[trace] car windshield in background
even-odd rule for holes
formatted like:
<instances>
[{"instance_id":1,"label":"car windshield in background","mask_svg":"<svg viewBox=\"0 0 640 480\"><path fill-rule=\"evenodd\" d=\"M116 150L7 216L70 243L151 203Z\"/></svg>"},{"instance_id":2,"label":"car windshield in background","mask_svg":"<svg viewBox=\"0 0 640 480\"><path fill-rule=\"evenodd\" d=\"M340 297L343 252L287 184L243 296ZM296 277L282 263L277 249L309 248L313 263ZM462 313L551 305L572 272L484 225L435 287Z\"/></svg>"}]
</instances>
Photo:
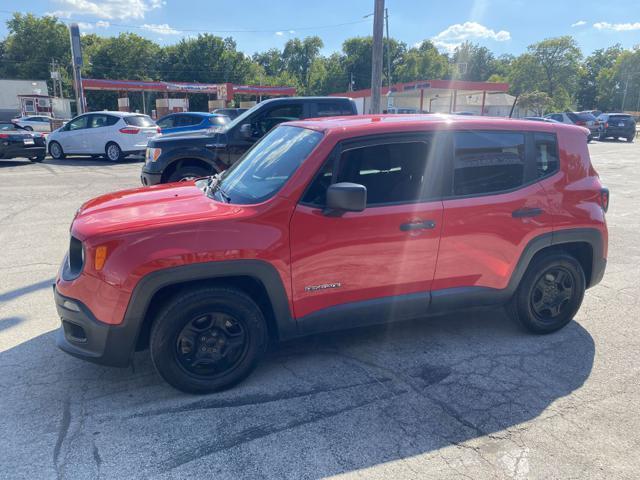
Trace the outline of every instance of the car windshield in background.
<instances>
[{"instance_id":1,"label":"car windshield in background","mask_svg":"<svg viewBox=\"0 0 640 480\"><path fill-rule=\"evenodd\" d=\"M209 117L209 123L212 125L218 126L225 125L230 122L229 121L229 117L228 117L222 115L218 116L215 116Z\"/></svg>"},{"instance_id":2,"label":"car windshield in background","mask_svg":"<svg viewBox=\"0 0 640 480\"><path fill-rule=\"evenodd\" d=\"M577 113L568 112L567 114L571 120L575 122L578 121L582 121L586 122L591 121L595 121L596 117L591 113L587 112L583 112Z\"/></svg>"},{"instance_id":3,"label":"car windshield in background","mask_svg":"<svg viewBox=\"0 0 640 480\"><path fill-rule=\"evenodd\" d=\"M151 127L156 126L154 122L149 116L145 115L136 115L134 116L127 116L123 117L125 122L129 125L139 127Z\"/></svg>"},{"instance_id":4,"label":"car windshield in background","mask_svg":"<svg viewBox=\"0 0 640 480\"><path fill-rule=\"evenodd\" d=\"M214 198L234 204L252 204L264 201L273 196L285 183L308 156L322 138L322 134L316 131L299 127L281 126L273 130L268 134L241 158L237 163L223 174L214 193Z\"/></svg>"}]
</instances>

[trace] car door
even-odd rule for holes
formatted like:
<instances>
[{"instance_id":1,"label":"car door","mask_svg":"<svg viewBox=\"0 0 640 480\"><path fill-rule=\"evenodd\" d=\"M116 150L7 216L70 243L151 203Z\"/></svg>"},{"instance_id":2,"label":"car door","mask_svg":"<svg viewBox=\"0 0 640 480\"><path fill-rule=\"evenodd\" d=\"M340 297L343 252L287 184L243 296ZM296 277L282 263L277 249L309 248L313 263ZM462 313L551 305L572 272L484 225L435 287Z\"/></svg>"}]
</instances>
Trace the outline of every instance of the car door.
<instances>
[{"instance_id":1,"label":"car door","mask_svg":"<svg viewBox=\"0 0 640 480\"><path fill-rule=\"evenodd\" d=\"M490 294L505 290L523 249L535 236L551 232L553 227L553 218L545 190L539 182L539 171L545 175L557 167L557 161L553 165L551 147L544 146L544 156L537 165L534 151L538 134L506 131L460 131L450 135L450 155L445 156L447 166L444 171L443 224L437 265L433 284L432 307L436 309L447 307L449 300L457 300L458 294L479 294L488 300Z\"/></svg>"},{"instance_id":2,"label":"car door","mask_svg":"<svg viewBox=\"0 0 640 480\"><path fill-rule=\"evenodd\" d=\"M169 115L164 117L157 122L158 127L160 127L162 132L160 133L166 133L164 134L173 133L173 128L175 125L175 115Z\"/></svg>"},{"instance_id":3,"label":"car door","mask_svg":"<svg viewBox=\"0 0 640 480\"><path fill-rule=\"evenodd\" d=\"M309 186L295 210L290 223L291 262L294 311L305 332L335 328L325 322L337 322L335 329L349 326L351 321L369 323L419 316L427 311L431 286L436 263L442 218L442 204L436 190L437 166L434 137L421 133L368 138L339 144ZM361 212L349 212L339 216L328 215L323 211L328 185L338 182L351 182L364 185L367 189L367 208ZM338 312L350 312L347 319L332 314Z\"/></svg>"},{"instance_id":4,"label":"car door","mask_svg":"<svg viewBox=\"0 0 640 480\"><path fill-rule=\"evenodd\" d=\"M65 153L84 153L85 149L86 149L83 137L85 135L88 124L88 115L81 115L68 122L57 137L57 139L60 143Z\"/></svg>"},{"instance_id":5,"label":"car door","mask_svg":"<svg viewBox=\"0 0 640 480\"><path fill-rule=\"evenodd\" d=\"M94 113L89 115L86 131L84 137L83 153L90 154L104 154L106 145L111 137L110 132L110 128L117 123L119 119L117 117L103 113Z\"/></svg>"}]
</instances>

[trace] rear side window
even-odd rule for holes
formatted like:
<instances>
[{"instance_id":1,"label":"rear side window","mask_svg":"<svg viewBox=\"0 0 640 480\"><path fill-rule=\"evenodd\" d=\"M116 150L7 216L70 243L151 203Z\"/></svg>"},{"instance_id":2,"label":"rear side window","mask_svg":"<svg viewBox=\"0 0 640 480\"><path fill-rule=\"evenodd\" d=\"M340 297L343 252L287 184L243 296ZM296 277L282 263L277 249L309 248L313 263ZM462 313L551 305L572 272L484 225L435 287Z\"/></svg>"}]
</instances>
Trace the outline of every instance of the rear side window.
<instances>
[{"instance_id":1,"label":"rear side window","mask_svg":"<svg viewBox=\"0 0 640 480\"><path fill-rule=\"evenodd\" d=\"M316 113L317 117L339 116L344 115L349 115L353 113L352 109L347 106L344 102L321 102L317 104L317 111Z\"/></svg>"},{"instance_id":2,"label":"rear side window","mask_svg":"<svg viewBox=\"0 0 640 480\"><path fill-rule=\"evenodd\" d=\"M229 121L229 117L223 116L213 116L208 118L209 123L212 125L217 125L215 126L223 125L227 124Z\"/></svg>"},{"instance_id":3,"label":"rear side window","mask_svg":"<svg viewBox=\"0 0 640 480\"><path fill-rule=\"evenodd\" d=\"M548 176L558 171L559 167L558 146L556 136L552 134L540 133L534 133L537 178L540 178Z\"/></svg>"},{"instance_id":4,"label":"rear side window","mask_svg":"<svg viewBox=\"0 0 640 480\"><path fill-rule=\"evenodd\" d=\"M524 182L525 146L525 135L520 133L488 132L459 132L454 134L454 157L453 190L455 196L490 194L513 189L521 186Z\"/></svg>"},{"instance_id":5,"label":"rear side window","mask_svg":"<svg viewBox=\"0 0 640 480\"><path fill-rule=\"evenodd\" d=\"M133 126L140 127L151 127L156 125L149 116L145 115L136 115L134 116L129 116L123 117L126 124Z\"/></svg>"}]
</instances>

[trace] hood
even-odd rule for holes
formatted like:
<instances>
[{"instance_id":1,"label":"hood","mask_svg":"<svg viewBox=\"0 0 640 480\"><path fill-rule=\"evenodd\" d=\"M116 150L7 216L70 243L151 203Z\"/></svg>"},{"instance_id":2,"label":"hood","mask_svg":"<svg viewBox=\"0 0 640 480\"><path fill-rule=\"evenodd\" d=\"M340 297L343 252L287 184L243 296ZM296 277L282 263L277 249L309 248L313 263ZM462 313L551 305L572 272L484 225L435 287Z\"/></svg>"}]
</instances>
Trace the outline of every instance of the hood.
<instances>
[{"instance_id":1,"label":"hood","mask_svg":"<svg viewBox=\"0 0 640 480\"><path fill-rule=\"evenodd\" d=\"M205 133L207 130L195 130L197 131L179 132L162 134L149 140L148 145L149 147L156 148L186 146L192 146L195 144L219 144L226 143L226 136L223 131L217 132Z\"/></svg>"},{"instance_id":2,"label":"hood","mask_svg":"<svg viewBox=\"0 0 640 480\"><path fill-rule=\"evenodd\" d=\"M164 225L234 218L246 210L245 206L225 204L215 201L208 197L191 181L177 184L168 184L116 192L97 197L87 202L78 210L72 226L72 232L80 241L95 235L124 231L135 231Z\"/></svg>"}]
</instances>

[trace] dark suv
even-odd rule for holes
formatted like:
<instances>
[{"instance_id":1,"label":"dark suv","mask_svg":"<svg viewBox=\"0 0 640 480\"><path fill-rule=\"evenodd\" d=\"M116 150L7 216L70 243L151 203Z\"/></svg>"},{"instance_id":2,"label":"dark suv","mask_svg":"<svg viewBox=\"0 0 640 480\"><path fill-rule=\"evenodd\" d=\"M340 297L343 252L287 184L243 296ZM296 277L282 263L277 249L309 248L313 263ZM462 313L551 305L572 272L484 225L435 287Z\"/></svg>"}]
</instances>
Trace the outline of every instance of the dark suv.
<instances>
[{"instance_id":1,"label":"dark suv","mask_svg":"<svg viewBox=\"0 0 640 480\"><path fill-rule=\"evenodd\" d=\"M599 115L598 119L600 123L599 140L604 140L611 137L616 139L621 137L626 139L628 142L632 142L636 134L636 124L635 120L631 115L622 113L607 113Z\"/></svg>"},{"instance_id":2,"label":"dark suv","mask_svg":"<svg viewBox=\"0 0 640 480\"><path fill-rule=\"evenodd\" d=\"M223 171L237 161L245 152L274 127L282 122L309 118L353 115L357 115L356 105L352 99L343 97L290 97L267 100L260 103L245 112L226 125L210 129L207 134L160 137L149 141L141 177L142 184L146 186L155 184L189 180Z\"/></svg>"}]
</instances>

